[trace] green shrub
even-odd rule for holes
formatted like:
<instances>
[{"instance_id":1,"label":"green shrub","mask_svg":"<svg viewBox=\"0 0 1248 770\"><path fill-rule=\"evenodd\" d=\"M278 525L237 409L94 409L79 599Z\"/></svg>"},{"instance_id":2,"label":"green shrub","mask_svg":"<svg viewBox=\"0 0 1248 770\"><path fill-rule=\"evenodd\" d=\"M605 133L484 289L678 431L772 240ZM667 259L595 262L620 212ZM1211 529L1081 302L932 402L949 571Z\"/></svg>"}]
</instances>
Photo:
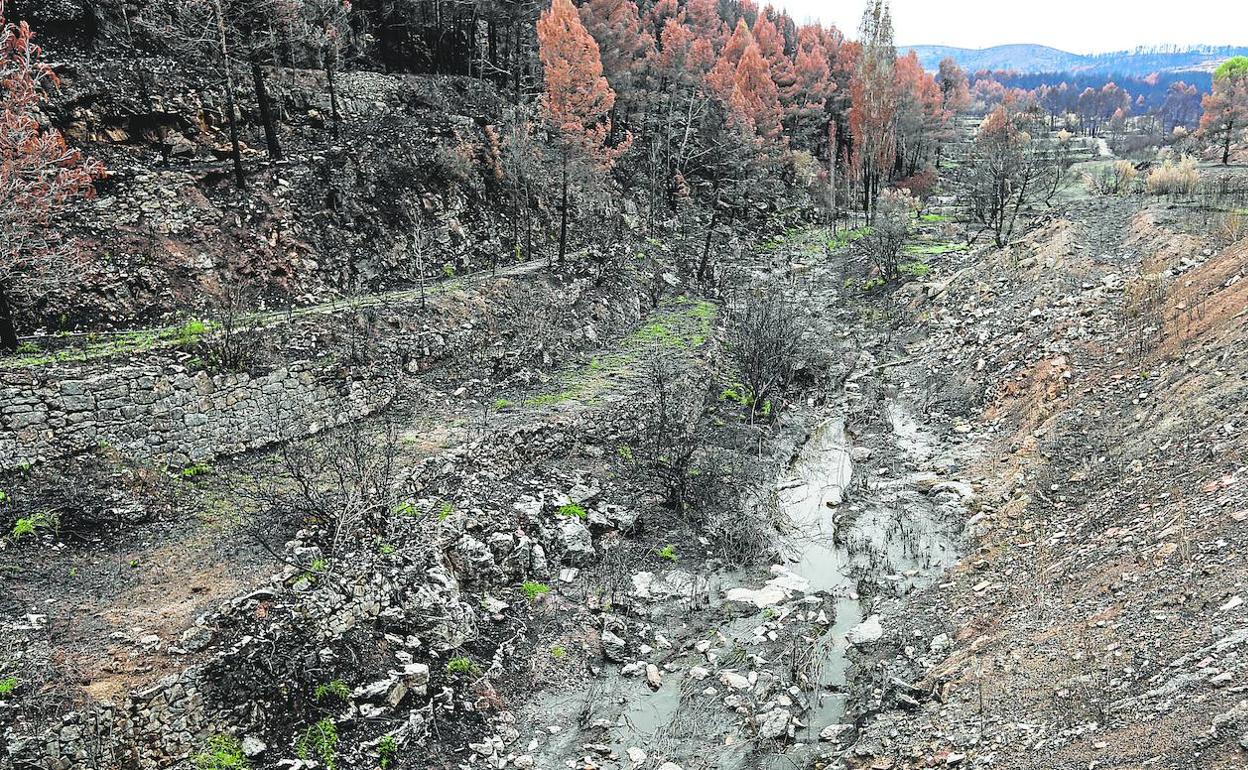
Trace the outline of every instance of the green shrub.
<instances>
[{"instance_id":1,"label":"green shrub","mask_svg":"<svg viewBox=\"0 0 1248 770\"><path fill-rule=\"evenodd\" d=\"M539 597L550 593L550 587L543 583L530 581L526 581L521 585L521 590L529 601L534 601Z\"/></svg>"},{"instance_id":2,"label":"green shrub","mask_svg":"<svg viewBox=\"0 0 1248 770\"><path fill-rule=\"evenodd\" d=\"M336 726L330 718L324 718L313 725L305 732L296 745L296 753L299 759L306 761L315 756L329 770L336 770L338 737Z\"/></svg>"},{"instance_id":3,"label":"green shrub","mask_svg":"<svg viewBox=\"0 0 1248 770\"><path fill-rule=\"evenodd\" d=\"M55 514L43 513L35 513L30 516L17 519L12 530L12 536L15 541L28 536L33 536L42 530L55 528L57 521Z\"/></svg>"},{"instance_id":4,"label":"green shrub","mask_svg":"<svg viewBox=\"0 0 1248 770\"><path fill-rule=\"evenodd\" d=\"M204 750L198 753L192 757L192 763L196 770L245 770L250 767L243 753L241 742L235 737L225 734L218 734L209 739Z\"/></svg>"},{"instance_id":5,"label":"green shrub","mask_svg":"<svg viewBox=\"0 0 1248 770\"><path fill-rule=\"evenodd\" d=\"M13 676L8 676L0 679L0 697L8 696L15 691L19 683L18 679Z\"/></svg>"},{"instance_id":6,"label":"green shrub","mask_svg":"<svg viewBox=\"0 0 1248 770\"><path fill-rule=\"evenodd\" d=\"M204 335L208 332L209 328L207 323L198 319L190 319L175 330L173 336L177 345L183 347L189 347L198 343Z\"/></svg>"},{"instance_id":7,"label":"green shrub","mask_svg":"<svg viewBox=\"0 0 1248 770\"><path fill-rule=\"evenodd\" d=\"M380 770L388 770L394 763L398 755L398 746L397 742L392 735L385 735L378 744L379 764Z\"/></svg>"},{"instance_id":8,"label":"green shrub","mask_svg":"<svg viewBox=\"0 0 1248 770\"><path fill-rule=\"evenodd\" d=\"M200 476L209 474L213 471L209 464L202 462L201 461L182 469L179 475L185 480L192 480Z\"/></svg>"},{"instance_id":9,"label":"green shrub","mask_svg":"<svg viewBox=\"0 0 1248 770\"><path fill-rule=\"evenodd\" d=\"M447 671L452 674L467 674L472 672L476 667L469 658L465 656L457 656L448 661L447 667Z\"/></svg>"},{"instance_id":10,"label":"green shrub","mask_svg":"<svg viewBox=\"0 0 1248 770\"><path fill-rule=\"evenodd\" d=\"M314 691L314 700L319 702L326 698L331 696L343 701L349 700L351 693L350 688L341 679L335 679L328 683L317 685Z\"/></svg>"},{"instance_id":11,"label":"green shrub","mask_svg":"<svg viewBox=\"0 0 1248 770\"><path fill-rule=\"evenodd\" d=\"M674 544L668 544L656 550L656 553L660 558L674 563L678 561L678 558Z\"/></svg>"},{"instance_id":12,"label":"green shrub","mask_svg":"<svg viewBox=\"0 0 1248 770\"><path fill-rule=\"evenodd\" d=\"M575 518L583 520L587 518L587 513L583 507L575 503L569 503L560 507L559 514L564 517Z\"/></svg>"}]
</instances>

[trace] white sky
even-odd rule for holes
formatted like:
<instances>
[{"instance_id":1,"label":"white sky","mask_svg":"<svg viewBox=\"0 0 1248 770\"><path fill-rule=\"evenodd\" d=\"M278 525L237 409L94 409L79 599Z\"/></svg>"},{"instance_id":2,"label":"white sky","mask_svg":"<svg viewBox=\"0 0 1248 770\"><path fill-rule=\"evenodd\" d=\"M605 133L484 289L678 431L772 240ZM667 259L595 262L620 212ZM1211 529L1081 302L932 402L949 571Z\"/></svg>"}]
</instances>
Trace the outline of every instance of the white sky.
<instances>
[{"instance_id":1,"label":"white sky","mask_svg":"<svg viewBox=\"0 0 1248 770\"><path fill-rule=\"evenodd\" d=\"M1077 53L1091 53L1130 49L1139 45L1196 44L1248 46L1248 0L938 0L891 0L897 42L901 45L934 44L973 48L1015 43L1030 43L1046 45ZM851 36L855 35L866 0L771 0L775 5L785 7L798 22L813 19L833 23Z\"/></svg>"}]
</instances>

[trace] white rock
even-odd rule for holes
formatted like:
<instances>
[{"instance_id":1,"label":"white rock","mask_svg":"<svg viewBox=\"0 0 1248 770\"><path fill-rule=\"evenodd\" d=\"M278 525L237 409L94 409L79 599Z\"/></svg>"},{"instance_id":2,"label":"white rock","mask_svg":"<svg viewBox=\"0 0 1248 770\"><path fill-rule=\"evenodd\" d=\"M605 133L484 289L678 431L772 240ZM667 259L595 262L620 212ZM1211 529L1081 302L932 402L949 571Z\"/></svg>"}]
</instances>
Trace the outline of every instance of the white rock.
<instances>
[{"instance_id":1,"label":"white rock","mask_svg":"<svg viewBox=\"0 0 1248 770\"><path fill-rule=\"evenodd\" d=\"M634 765L640 765L645 763L647 759L647 755L645 751L638 747L629 747L626 752L629 759Z\"/></svg>"},{"instance_id":2,"label":"white rock","mask_svg":"<svg viewBox=\"0 0 1248 770\"><path fill-rule=\"evenodd\" d=\"M853 730L853 724L831 724L821 730L818 737L822 741L826 741L830 742L839 741L844 735Z\"/></svg>"},{"instance_id":3,"label":"white rock","mask_svg":"<svg viewBox=\"0 0 1248 770\"><path fill-rule=\"evenodd\" d=\"M748 690L751 686L750 680L746 676L730 671L721 672L720 680L723 685L733 690Z\"/></svg>"},{"instance_id":4,"label":"white rock","mask_svg":"<svg viewBox=\"0 0 1248 770\"><path fill-rule=\"evenodd\" d=\"M645 675L647 683L654 689L661 687L662 681L661 673L655 664L646 664Z\"/></svg>"},{"instance_id":5,"label":"white rock","mask_svg":"<svg viewBox=\"0 0 1248 770\"><path fill-rule=\"evenodd\" d=\"M851 645L860 645L878 641L884 635L884 630L878 615L872 615L864 621L848 631L845 638Z\"/></svg>"}]
</instances>

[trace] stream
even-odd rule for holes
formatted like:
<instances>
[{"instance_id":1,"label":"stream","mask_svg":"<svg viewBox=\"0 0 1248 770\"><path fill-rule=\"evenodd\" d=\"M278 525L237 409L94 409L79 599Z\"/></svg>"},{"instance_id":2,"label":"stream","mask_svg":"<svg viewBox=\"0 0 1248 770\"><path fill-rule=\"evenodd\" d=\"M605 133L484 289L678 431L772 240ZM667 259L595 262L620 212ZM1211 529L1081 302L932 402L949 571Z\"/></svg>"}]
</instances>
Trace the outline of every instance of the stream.
<instances>
[{"instance_id":1,"label":"stream","mask_svg":"<svg viewBox=\"0 0 1248 770\"><path fill-rule=\"evenodd\" d=\"M890 618L876 616L877 599L899 597L932 583L958 558L970 487L929 472L941 451L934 437L924 431L897 398L888 398L884 409L887 450L873 450L889 460L858 469L873 453L854 444L843 417L829 417L814 429L778 483L780 502L793 528L782 544L784 560L766 571L738 569L698 577L711 597L708 607L694 596L671 597L648 606L655 627L663 626L663 638L640 649L637 661L620 667L608 664L588 692L556 692L538 697L527 718L547 724L546 735L530 743L538 768L601 766L593 757L615 757L623 768L659 767L666 760L683 768L804 768L838 736L853 737L847 718L849 647L878 639ZM781 710L792 722L775 717L774 727L790 726L792 740L768 734L767 720ZM645 662L659 661L662 683L646 685ZM566 765L574 755L589 761Z\"/></svg>"}]
</instances>

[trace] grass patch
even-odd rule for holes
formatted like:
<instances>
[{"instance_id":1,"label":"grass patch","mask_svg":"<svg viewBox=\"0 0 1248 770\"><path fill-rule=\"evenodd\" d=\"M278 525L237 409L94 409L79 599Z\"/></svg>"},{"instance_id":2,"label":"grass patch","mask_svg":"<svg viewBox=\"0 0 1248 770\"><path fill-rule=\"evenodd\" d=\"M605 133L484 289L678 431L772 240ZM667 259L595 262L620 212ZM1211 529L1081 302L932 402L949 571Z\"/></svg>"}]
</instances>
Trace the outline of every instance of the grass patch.
<instances>
[{"instance_id":1,"label":"grass patch","mask_svg":"<svg viewBox=\"0 0 1248 770\"><path fill-rule=\"evenodd\" d=\"M305 732L296 745L296 753L299 759L306 761L315 757L329 770L336 770L337 764L337 749L339 738L336 727L332 719L327 717L316 722Z\"/></svg>"},{"instance_id":2,"label":"grass patch","mask_svg":"<svg viewBox=\"0 0 1248 770\"><path fill-rule=\"evenodd\" d=\"M576 398L576 392L572 390L565 390L557 393L544 394L527 399L522 404L527 407L539 407L552 406L572 400Z\"/></svg>"},{"instance_id":3,"label":"grass patch","mask_svg":"<svg viewBox=\"0 0 1248 770\"><path fill-rule=\"evenodd\" d=\"M531 581L525 581L520 588L522 592L530 602L536 601L540 597L549 593L551 589L547 584Z\"/></svg>"},{"instance_id":4,"label":"grass patch","mask_svg":"<svg viewBox=\"0 0 1248 770\"><path fill-rule=\"evenodd\" d=\"M950 221L949 217L945 215L930 213L932 214L923 214L919 216L919 221L926 223L945 223Z\"/></svg>"},{"instance_id":5,"label":"grass patch","mask_svg":"<svg viewBox=\"0 0 1248 770\"><path fill-rule=\"evenodd\" d=\"M931 271L931 267L925 263L920 261L902 263L898 268L901 273L908 276L918 278L926 277Z\"/></svg>"},{"instance_id":6,"label":"grass patch","mask_svg":"<svg viewBox=\"0 0 1248 770\"><path fill-rule=\"evenodd\" d=\"M870 234L871 230L870 226L863 226L858 228L843 230L838 233L828 241L827 247L831 250L838 250L846 247Z\"/></svg>"},{"instance_id":7,"label":"grass patch","mask_svg":"<svg viewBox=\"0 0 1248 770\"><path fill-rule=\"evenodd\" d=\"M192 757L192 764L195 770L244 770L250 767L243 753L241 742L235 737L224 734L218 734L209 739L204 749Z\"/></svg>"},{"instance_id":8,"label":"grass patch","mask_svg":"<svg viewBox=\"0 0 1248 770\"><path fill-rule=\"evenodd\" d=\"M936 242L932 243L909 244L904 247L903 252L909 255L924 256L938 256L960 251L964 250L964 245L959 243L947 242Z\"/></svg>"},{"instance_id":9,"label":"grass patch","mask_svg":"<svg viewBox=\"0 0 1248 770\"><path fill-rule=\"evenodd\" d=\"M344 681L339 679L335 679L327 683L317 685L314 691L314 700L319 702L326 698L333 697L345 702L351 697L351 691Z\"/></svg>"},{"instance_id":10,"label":"grass patch","mask_svg":"<svg viewBox=\"0 0 1248 770\"><path fill-rule=\"evenodd\" d=\"M42 531L54 529L58 523L55 515L48 513L35 513L30 516L17 519L12 530L12 539L19 540L31 536L35 536Z\"/></svg>"},{"instance_id":11,"label":"grass patch","mask_svg":"<svg viewBox=\"0 0 1248 770\"><path fill-rule=\"evenodd\" d=\"M213 470L209 464L202 462L198 462L183 469L179 472L180 477L185 480L193 480L201 476L210 474Z\"/></svg>"}]
</instances>

